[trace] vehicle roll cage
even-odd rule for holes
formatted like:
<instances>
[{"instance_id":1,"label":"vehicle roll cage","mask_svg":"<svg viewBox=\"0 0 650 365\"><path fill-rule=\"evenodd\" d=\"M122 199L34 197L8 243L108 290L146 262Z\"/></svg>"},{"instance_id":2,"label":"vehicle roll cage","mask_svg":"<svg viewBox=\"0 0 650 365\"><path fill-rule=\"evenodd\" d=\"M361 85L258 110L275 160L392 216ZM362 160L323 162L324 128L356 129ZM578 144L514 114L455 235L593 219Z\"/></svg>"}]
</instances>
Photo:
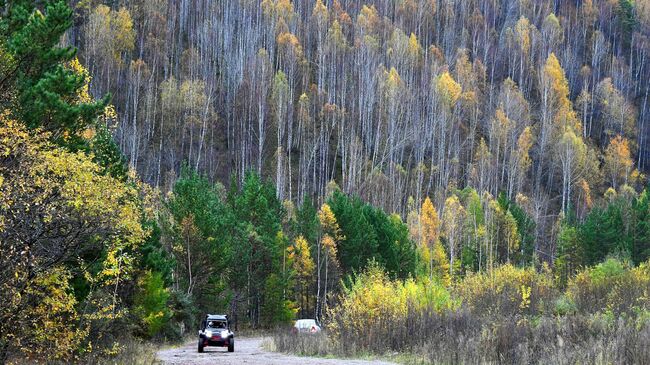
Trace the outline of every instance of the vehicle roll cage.
<instances>
[{"instance_id":1,"label":"vehicle roll cage","mask_svg":"<svg viewBox=\"0 0 650 365\"><path fill-rule=\"evenodd\" d=\"M207 322L208 320L223 321L225 320L227 329L230 329L230 322L228 318L228 315L224 315L206 314L205 318L201 321L201 330L205 330L206 328Z\"/></svg>"}]
</instances>

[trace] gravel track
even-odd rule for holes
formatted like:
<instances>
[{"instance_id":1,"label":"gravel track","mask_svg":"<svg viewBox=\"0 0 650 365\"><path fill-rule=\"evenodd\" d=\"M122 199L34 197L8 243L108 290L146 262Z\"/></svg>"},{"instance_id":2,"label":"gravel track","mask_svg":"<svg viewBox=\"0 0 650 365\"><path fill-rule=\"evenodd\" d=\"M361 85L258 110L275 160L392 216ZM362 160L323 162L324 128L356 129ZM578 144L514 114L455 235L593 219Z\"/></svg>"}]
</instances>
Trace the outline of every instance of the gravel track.
<instances>
[{"instance_id":1,"label":"gravel track","mask_svg":"<svg viewBox=\"0 0 650 365\"><path fill-rule=\"evenodd\" d=\"M264 364L275 365L300 365L304 364L327 365L366 365L371 364L392 365L392 363L381 361L374 361L343 359L329 359L310 357L303 357L284 354L265 350L262 346L265 338L259 337L252 338L236 338L235 343L235 352L229 354L226 348L210 347L206 347L204 353L198 353L196 341L189 342L180 347L164 349L157 352L157 358L163 364L168 365L195 364L199 365L216 364L222 365L231 364L239 364L260 365Z\"/></svg>"}]
</instances>

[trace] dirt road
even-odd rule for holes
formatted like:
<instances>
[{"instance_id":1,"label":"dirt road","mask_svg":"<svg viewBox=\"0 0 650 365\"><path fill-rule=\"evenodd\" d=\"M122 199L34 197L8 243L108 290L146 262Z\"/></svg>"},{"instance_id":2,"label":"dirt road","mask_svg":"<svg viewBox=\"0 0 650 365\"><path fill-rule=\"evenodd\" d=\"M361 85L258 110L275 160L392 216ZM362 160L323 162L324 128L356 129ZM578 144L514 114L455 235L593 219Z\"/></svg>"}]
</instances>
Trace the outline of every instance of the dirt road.
<instances>
[{"instance_id":1,"label":"dirt road","mask_svg":"<svg viewBox=\"0 0 650 365\"><path fill-rule=\"evenodd\" d=\"M258 337L256 338L237 338L235 344L235 352L229 354L225 348L206 347L204 353L198 353L197 350L196 342L187 343L181 347L161 350L157 354L158 359L165 365L169 365L194 364L198 365L217 364L221 365L232 364L241 364L260 365L264 364L277 365L300 365L304 364L327 365L367 365L371 364L392 365L388 362L342 359L325 359L319 358L294 356L278 353L268 351L262 348L263 338Z\"/></svg>"}]
</instances>

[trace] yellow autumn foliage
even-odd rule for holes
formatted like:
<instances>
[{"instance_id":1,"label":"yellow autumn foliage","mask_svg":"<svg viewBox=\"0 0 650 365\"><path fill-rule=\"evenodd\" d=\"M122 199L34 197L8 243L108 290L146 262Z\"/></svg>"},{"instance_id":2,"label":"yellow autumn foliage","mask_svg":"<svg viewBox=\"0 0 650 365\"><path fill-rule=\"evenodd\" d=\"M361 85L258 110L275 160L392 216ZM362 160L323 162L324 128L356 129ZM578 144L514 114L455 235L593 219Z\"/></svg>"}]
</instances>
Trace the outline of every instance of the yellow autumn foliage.
<instances>
[{"instance_id":1,"label":"yellow autumn foliage","mask_svg":"<svg viewBox=\"0 0 650 365\"><path fill-rule=\"evenodd\" d=\"M442 284L446 287L451 286L450 265L449 260L445 249L440 240L437 240L434 245L431 251L431 262L433 263L431 269L432 276L435 276L440 279Z\"/></svg>"},{"instance_id":2,"label":"yellow autumn foliage","mask_svg":"<svg viewBox=\"0 0 650 365\"><path fill-rule=\"evenodd\" d=\"M299 236L295 241L294 244L287 249L289 259L293 264L293 268L301 280L306 280L314 273L315 265L310 253L309 246L306 240L303 236Z\"/></svg>"},{"instance_id":3,"label":"yellow autumn foliage","mask_svg":"<svg viewBox=\"0 0 650 365\"><path fill-rule=\"evenodd\" d=\"M605 152L604 161L604 172L609 177L611 186L618 189L619 184L626 184L631 171L634 165L632 158L628 140L619 135L611 140Z\"/></svg>"},{"instance_id":4,"label":"yellow autumn foliage","mask_svg":"<svg viewBox=\"0 0 650 365\"><path fill-rule=\"evenodd\" d=\"M345 287L339 299L339 304L328 309L327 329L332 333L331 339L337 340L342 331L349 335L363 338L367 332L377 331L381 332L388 330L397 323L402 323L405 319L410 310L432 310L440 312L457 308L459 303L452 299L450 294L445 287L435 280L429 280L417 281L410 279L404 281L396 280L390 280L384 271L377 264L370 264L366 271L355 278L349 287Z\"/></svg>"},{"instance_id":5,"label":"yellow autumn foliage","mask_svg":"<svg viewBox=\"0 0 650 365\"><path fill-rule=\"evenodd\" d=\"M581 124L577 117L570 99L570 91L568 81L566 78L564 70L561 66L559 61L553 52L547 59L543 69L543 79L549 84L554 102L554 119L557 133L563 133L566 129L570 129L577 134L581 129Z\"/></svg>"},{"instance_id":6,"label":"yellow autumn foliage","mask_svg":"<svg viewBox=\"0 0 650 365\"><path fill-rule=\"evenodd\" d=\"M529 153L533 144L533 136L532 131L530 126L526 126L517 140L517 158L518 164L521 169L523 174L528 170L532 163L532 160Z\"/></svg>"},{"instance_id":7,"label":"yellow autumn foliage","mask_svg":"<svg viewBox=\"0 0 650 365\"><path fill-rule=\"evenodd\" d=\"M89 40L92 39L92 44L88 46L102 57L113 62L120 67L124 65L123 54L134 49L135 43L135 31L133 25L133 20L129 11L124 6L117 10L113 10L106 5L100 4L90 13L85 26L85 30L89 36Z\"/></svg>"},{"instance_id":8,"label":"yellow autumn foliage","mask_svg":"<svg viewBox=\"0 0 650 365\"><path fill-rule=\"evenodd\" d=\"M414 33L411 33L410 38L409 36L408 51L409 55L413 61L413 63L415 63L419 61L423 53L423 49Z\"/></svg>"},{"instance_id":9,"label":"yellow autumn foliage","mask_svg":"<svg viewBox=\"0 0 650 365\"><path fill-rule=\"evenodd\" d=\"M420 236L421 240L420 245L431 249L435 243L439 238L441 225L439 216L437 211L429 197L426 197L422 205L420 213Z\"/></svg>"},{"instance_id":10,"label":"yellow autumn foliage","mask_svg":"<svg viewBox=\"0 0 650 365\"><path fill-rule=\"evenodd\" d=\"M454 80L452 76L447 72L443 72L437 79L436 84L437 90L442 96L445 102L452 108L455 103L460 98L462 91L461 85Z\"/></svg>"},{"instance_id":11,"label":"yellow autumn foliage","mask_svg":"<svg viewBox=\"0 0 650 365\"><path fill-rule=\"evenodd\" d=\"M333 239L339 241L345 238L342 234L339 226L335 216L330 206L326 203L324 203L318 212L318 218L322 229L324 233L328 235Z\"/></svg>"},{"instance_id":12,"label":"yellow autumn foliage","mask_svg":"<svg viewBox=\"0 0 650 365\"><path fill-rule=\"evenodd\" d=\"M75 326L79 316L75 308L77 302L71 291L69 282L71 275L67 270L61 267L56 267L49 271L39 274L27 288L26 295L38 299L34 307L23 318L21 331L28 332L16 338L22 338L21 349L28 354L59 359L66 359L82 342L88 334L88 328Z\"/></svg>"},{"instance_id":13,"label":"yellow autumn foliage","mask_svg":"<svg viewBox=\"0 0 650 365\"><path fill-rule=\"evenodd\" d=\"M105 324L123 314L119 307L119 298L113 294L132 273L134 249L145 239L147 233L140 223L143 213L137 183L125 183L101 174L101 168L82 152L73 153L49 143L48 136L38 131L30 132L19 122L9 119L6 114L0 114L0 159L11 162L0 166L0 223L3 229L0 233L0 299L5 305L0 308L0 339L14 351L23 351L34 355L45 354L60 359L69 359L86 339L89 323L98 320ZM76 299L70 293L70 274L59 265L67 260L78 260L80 274L92 288L86 308L97 308L90 317L75 312ZM79 257L90 252L105 253L95 265L99 273L87 269L88 265ZM25 237L29 237L29 249L25 249ZM38 325L36 329L31 326L32 322ZM81 320L86 326L78 326Z\"/></svg>"},{"instance_id":14,"label":"yellow autumn foliage","mask_svg":"<svg viewBox=\"0 0 650 365\"><path fill-rule=\"evenodd\" d=\"M518 268L510 264L506 264L487 272L477 273L471 273L459 283L456 289L464 305L482 315L496 315L508 313L534 314L545 313L549 310L553 304L554 292L552 275L548 269L538 273L534 268Z\"/></svg>"}]
</instances>

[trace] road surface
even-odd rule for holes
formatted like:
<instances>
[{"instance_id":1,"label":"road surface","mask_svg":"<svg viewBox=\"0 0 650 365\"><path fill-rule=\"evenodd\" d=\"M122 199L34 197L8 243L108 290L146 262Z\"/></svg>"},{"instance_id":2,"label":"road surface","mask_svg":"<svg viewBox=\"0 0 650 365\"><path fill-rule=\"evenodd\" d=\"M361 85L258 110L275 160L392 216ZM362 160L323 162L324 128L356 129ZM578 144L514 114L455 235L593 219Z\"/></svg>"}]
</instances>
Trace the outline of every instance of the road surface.
<instances>
[{"instance_id":1,"label":"road surface","mask_svg":"<svg viewBox=\"0 0 650 365\"><path fill-rule=\"evenodd\" d=\"M352 360L348 359L327 359L311 357L302 357L267 351L261 346L265 338L257 337L255 338L237 338L235 342L235 352L229 354L226 348L206 347L203 353L198 353L196 341L193 341L180 347L164 349L157 352L157 357L162 364L169 365L194 364L198 365L217 364L222 365L237 364L260 365L264 364L275 365L300 365L304 364L327 365L367 365L371 364L392 365L392 363L380 361Z\"/></svg>"}]
</instances>

